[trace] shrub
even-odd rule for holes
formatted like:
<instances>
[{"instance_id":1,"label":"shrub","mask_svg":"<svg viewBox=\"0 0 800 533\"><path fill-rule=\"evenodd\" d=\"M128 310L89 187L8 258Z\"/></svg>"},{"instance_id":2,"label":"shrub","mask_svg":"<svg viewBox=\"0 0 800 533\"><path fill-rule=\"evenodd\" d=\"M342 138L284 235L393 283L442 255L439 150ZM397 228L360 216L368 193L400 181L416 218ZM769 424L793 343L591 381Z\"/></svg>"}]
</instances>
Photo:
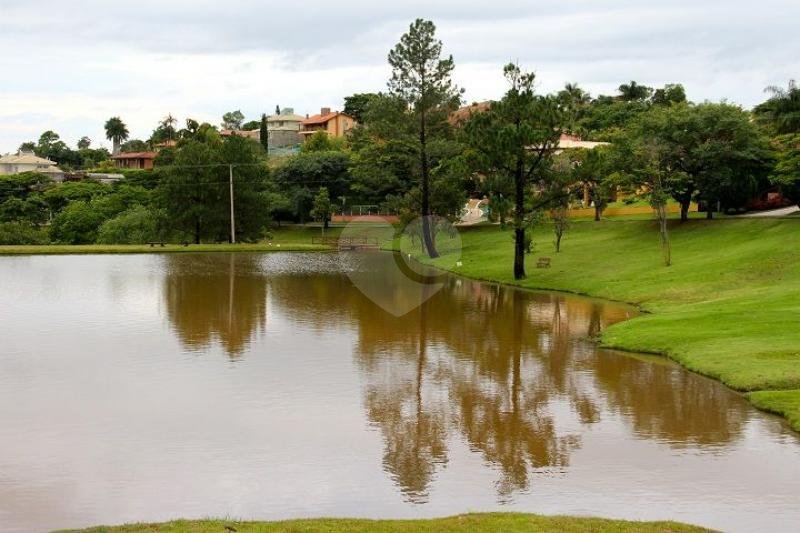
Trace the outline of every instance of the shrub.
<instances>
[{"instance_id":1,"label":"shrub","mask_svg":"<svg viewBox=\"0 0 800 533\"><path fill-rule=\"evenodd\" d=\"M141 206L136 206L106 221L101 227L98 234L97 242L103 244L143 244L154 241L161 240L160 222L163 218L163 213Z\"/></svg>"},{"instance_id":2,"label":"shrub","mask_svg":"<svg viewBox=\"0 0 800 533\"><path fill-rule=\"evenodd\" d=\"M55 242L66 244L89 244L94 243L97 237L98 230L105 220L104 214L85 201L77 201L71 203L55 217L50 229L50 237Z\"/></svg>"},{"instance_id":3,"label":"shrub","mask_svg":"<svg viewBox=\"0 0 800 533\"><path fill-rule=\"evenodd\" d=\"M0 245L35 245L48 244L49 240L46 230L25 222L8 222L4 223L0 223Z\"/></svg>"}]
</instances>

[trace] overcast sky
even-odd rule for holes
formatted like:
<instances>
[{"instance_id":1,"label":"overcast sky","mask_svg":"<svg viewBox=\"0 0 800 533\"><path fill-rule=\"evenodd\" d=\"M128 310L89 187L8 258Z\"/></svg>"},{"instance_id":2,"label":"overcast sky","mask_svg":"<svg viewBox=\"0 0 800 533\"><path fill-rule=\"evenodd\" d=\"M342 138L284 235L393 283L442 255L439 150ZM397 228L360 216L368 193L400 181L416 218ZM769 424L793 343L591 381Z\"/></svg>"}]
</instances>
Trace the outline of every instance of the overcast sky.
<instances>
[{"instance_id":1,"label":"overcast sky","mask_svg":"<svg viewBox=\"0 0 800 533\"><path fill-rule=\"evenodd\" d=\"M416 16L435 21L446 52L455 55L457 83L466 89L467 102L500 97L504 89L500 67L511 59L536 72L540 91L555 91L566 82L576 82L593 94L613 94L619 84L632 79L652 86L681 81L693 101L725 99L749 107L764 99L763 87L800 76L800 0L573 0L567 1L511 0L414 0L370 2L350 0L140 0L125 3L102 0L0 0L0 153L15 151L21 142L37 139L43 130L52 129L71 145L86 134L98 145L110 146L103 133L103 121L117 114L128 124L132 138L147 138L159 119L170 112L182 122L187 117L218 124L224 112L241 108L248 120L273 111L277 104L302 114L318 112L320 107L342 108L343 97L353 93L384 90L389 73L386 54Z\"/></svg>"}]
</instances>

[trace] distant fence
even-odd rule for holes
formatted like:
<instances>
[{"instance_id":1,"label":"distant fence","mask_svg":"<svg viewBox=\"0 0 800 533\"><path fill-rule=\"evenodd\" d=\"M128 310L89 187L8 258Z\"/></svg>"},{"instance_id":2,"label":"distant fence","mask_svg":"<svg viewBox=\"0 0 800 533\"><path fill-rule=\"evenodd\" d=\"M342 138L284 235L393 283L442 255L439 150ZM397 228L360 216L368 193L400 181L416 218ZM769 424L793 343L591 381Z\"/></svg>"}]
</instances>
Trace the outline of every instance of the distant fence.
<instances>
[{"instance_id":1,"label":"distant fence","mask_svg":"<svg viewBox=\"0 0 800 533\"><path fill-rule=\"evenodd\" d=\"M312 237L312 244L317 244L337 247L341 249L354 249L375 248L379 248L379 242L377 238L373 237L327 237Z\"/></svg>"}]
</instances>

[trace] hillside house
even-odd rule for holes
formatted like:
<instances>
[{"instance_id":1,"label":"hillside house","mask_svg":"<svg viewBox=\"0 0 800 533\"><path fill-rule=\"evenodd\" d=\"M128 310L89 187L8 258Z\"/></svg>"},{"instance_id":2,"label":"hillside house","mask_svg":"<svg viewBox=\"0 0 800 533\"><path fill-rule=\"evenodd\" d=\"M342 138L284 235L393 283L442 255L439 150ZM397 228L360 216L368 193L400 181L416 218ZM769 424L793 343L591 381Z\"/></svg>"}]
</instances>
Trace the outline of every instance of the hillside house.
<instances>
[{"instance_id":1,"label":"hillside house","mask_svg":"<svg viewBox=\"0 0 800 533\"><path fill-rule=\"evenodd\" d=\"M110 157L115 163L117 168L135 169L142 170L149 170L154 168L154 162L157 152L149 151L144 152L133 152L121 153Z\"/></svg>"},{"instance_id":2,"label":"hillside house","mask_svg":"<svg viewBox=\"0 0 800 533\"><path fill-rule=\"evenodd\" d=\"M33 152L25 151L20 151L16 154L10 154L0 157L0 174L17 174L25 172L36 172L44 174L48 176L55 181L62 181L65 174L57 165L54 161L36 156Z\"/></svg>"},{"instance_id":3,"label":"hillside house","mask_svg":"<svg viewBox=\"0 0 800 533\"><path fill-rule=\"evenodd\" d=\"M306 138L319 131L325 131L329 136L336 137L342 137L354 127L357 123L354 118L341 112L335 111L332 112L330 108L322 108L320 114L311 116L302 121L300 135Z\"/></svg>"}]
</instances>

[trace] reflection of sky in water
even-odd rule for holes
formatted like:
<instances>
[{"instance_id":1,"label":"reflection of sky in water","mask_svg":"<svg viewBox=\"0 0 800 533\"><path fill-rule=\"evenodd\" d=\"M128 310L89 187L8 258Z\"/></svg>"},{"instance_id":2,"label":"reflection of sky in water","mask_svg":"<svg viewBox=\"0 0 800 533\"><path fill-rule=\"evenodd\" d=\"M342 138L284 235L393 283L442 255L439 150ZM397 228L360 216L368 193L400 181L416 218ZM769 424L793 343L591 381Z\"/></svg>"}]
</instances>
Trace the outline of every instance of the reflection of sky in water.
<instances>
[{"instance_id":1,"label":"reflection of sky in water","mask_svg":"<svg viewBox=\"0 0 800 533\"><path fill-rule=\"evenodd\" d=\"M782 529L800 519L794 498L800 488L800 448L797 437L775 418L755 412L739 396L706 379L685 372L659 357L622 355L599 349L589 340L605 327L636 313L631 308L579 298L518 291L452 278L423 307L396 318L359 292L345 272L374 267L386 257L330 254L183 255L25 257L0 259L0 520L6 530L27 530L209 515L262 518L320 515L357 516L437 516L475 510L503 510L681 520L729 529ZM385 295L409 299L408 289L390 273L384 275Z\"/></svg>"}]
</instances>

